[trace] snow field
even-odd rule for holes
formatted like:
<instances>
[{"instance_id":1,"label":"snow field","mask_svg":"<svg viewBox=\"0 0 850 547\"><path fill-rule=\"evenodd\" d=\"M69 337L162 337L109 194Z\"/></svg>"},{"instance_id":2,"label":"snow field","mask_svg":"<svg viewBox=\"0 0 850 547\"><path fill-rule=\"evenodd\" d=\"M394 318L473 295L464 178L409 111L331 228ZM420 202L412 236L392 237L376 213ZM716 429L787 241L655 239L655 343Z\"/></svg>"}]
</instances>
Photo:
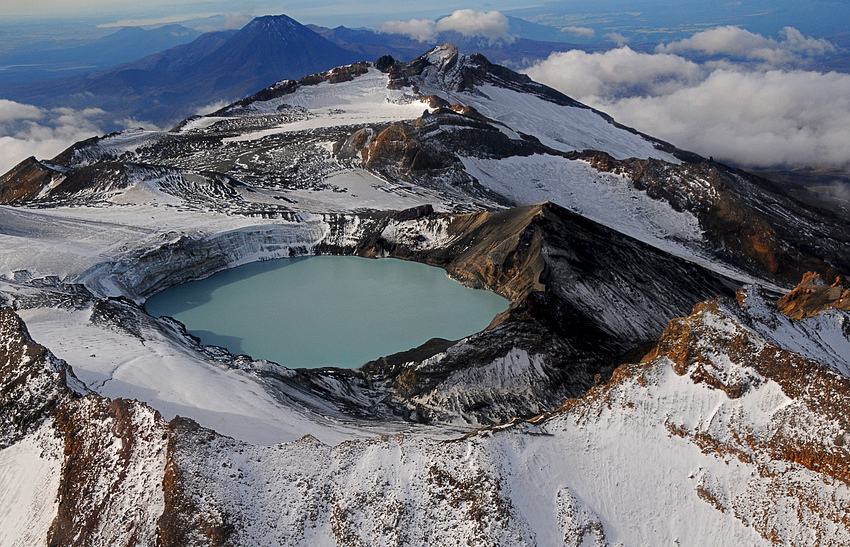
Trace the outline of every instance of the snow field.
<instances>
[{"instance_id":1,"label":"snow field","mask_svg":"<svg viewBox=\"0 0 850 547\"><path fill-rule=\"evenodd\" d=\"M449 92L438 87L421 89L425 95L436 94L447 98L449 102L474 107L482 114L504 124L513 131L535 136L545 145L560 151L603 150L618 159L635 158L656 158L676 164L680 161L670 154L657 149L651 142L636 134L617 127L589 108L562 106L533 95L491 85L484 85L476 88L476 92Z\"/></svg>"},{"instance_id":2,"label":"snow field","mask_svg":"<svg viewBox=\"0 0 850 547\"><path fill-rule=\"evenodd\" d=\"M247 371L235 369L216 363L193 349L150 329L144 331L144 341L130 335L93 325L88 322L89 310L69 311L52 308L19 311L34 339L48 342L55 355L69 363L77 376L88 388L105 397L135 399L142 401L159 411L167 421L178 415L191 417L204 426L252 443L267 445L296 439L308 433L335 445L346 439L374 435L301 408L295 401L281 401L271 395L261 379Z\"/></svg>"},{"instance_id":3,"label":"snow field","mask_svg":"<svg viewBox=\"0 0 850 547\"><path fill-rule=\"evenodd\" d=\"M255 140L274 134L322 128L364 124L388 123L419 118L425 110L432 110L411 92L387 89L389 77L371 66L367 73L356 77L351 81L332 84L326 81L315 85L299 87L295 92L272 100L252 103L249 108L258 113L274 112L283 105L307 110L310 119L283 124L275 128L249 133L223 140L229 142Z\"/></svg>"},{"instance_id":4,"label":"snow field","mask_svg":"<svg viewBox=\"0 0 850 547\"><path fill-rule=\"evenodd\" d=\"M58 503L58 493L63 462L63 442L54 434L53 421L48 419L40 428L12 446L0 450L0 545L8 547L33 547L46 545L48 531L57 513Z\"/></svg>"}]
</instances>

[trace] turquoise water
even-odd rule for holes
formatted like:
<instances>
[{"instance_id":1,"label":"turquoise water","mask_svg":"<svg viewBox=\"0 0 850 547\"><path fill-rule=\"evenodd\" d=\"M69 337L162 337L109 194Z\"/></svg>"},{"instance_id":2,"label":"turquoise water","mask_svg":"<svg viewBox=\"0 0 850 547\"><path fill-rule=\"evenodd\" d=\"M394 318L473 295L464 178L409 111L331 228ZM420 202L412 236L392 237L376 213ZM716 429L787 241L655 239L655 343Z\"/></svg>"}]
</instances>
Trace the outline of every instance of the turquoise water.
<instances>
[{"instance_id":1,"label":"turquoise water","mask_svg":"<svg viewBox=\"0 0 850 547\"><path fill-rule=\"evenodd\" d=\"M469 289L448 278L443 270L417 263L391 259L378 260L355 257L319 256L252 263L218 273L208 278L171 287L150 298L145 305L150 315L174 317L205 344L225 347L232 353L267 359L291 368L314 368L326 366L356 368L371 360L415 347L434 337L455 340L483 330L497 314L507 309L508 301L492 292Z\"/></svg>"}]
</instances>

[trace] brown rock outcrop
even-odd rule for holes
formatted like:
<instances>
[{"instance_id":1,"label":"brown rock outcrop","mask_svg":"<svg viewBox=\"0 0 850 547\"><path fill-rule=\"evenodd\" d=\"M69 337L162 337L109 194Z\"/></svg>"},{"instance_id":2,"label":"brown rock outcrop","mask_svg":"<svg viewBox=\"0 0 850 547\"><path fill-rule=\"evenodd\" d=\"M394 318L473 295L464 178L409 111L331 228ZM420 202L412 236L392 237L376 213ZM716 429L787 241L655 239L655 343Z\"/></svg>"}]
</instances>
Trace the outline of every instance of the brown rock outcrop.
<instances>
[{"instance_id":1,"label":"brown rock outcrop","mask_svg":"<svg viewBox=\"0 0 850 547\"><path fill-rule=\"evenodd\" d=\"M844 278L839 276L832 285L826 284L820 275L814 272L808 272L796 288L779 299L777 305L782 313L796 319L800 319L813 316L826 309L833 308L845 311L850 311L850 286Z\"/></svg>"}]
</instances>

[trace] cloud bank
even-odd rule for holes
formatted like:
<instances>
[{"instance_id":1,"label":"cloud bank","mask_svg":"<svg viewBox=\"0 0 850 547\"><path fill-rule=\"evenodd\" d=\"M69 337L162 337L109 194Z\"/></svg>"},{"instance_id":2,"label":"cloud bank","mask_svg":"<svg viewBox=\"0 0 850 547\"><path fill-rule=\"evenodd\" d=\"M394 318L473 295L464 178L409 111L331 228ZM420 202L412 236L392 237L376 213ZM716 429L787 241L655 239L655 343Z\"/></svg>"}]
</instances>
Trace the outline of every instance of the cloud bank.
<instances>
[{"instance_id":1,"label":"cloud bank","mask_svg":"<svg viewBox=\"0 0 850 547\"><path fill-rule=\"evenodd\" d=\"M103 128L115 125L103 110L95 108L80 110L68 108L45 109L0 98L0 174L4 174L27 157L34 156L39 159L50 159L80 140L106 133ZM149 124L132 119L126 119L117 123L124 127L153 127Z\"/></svg>"},{"instance_id":2,"label":"cloud bank","mask_svg":"<svg viewBox=\"0 0 850 547\"><path fill-rule=\"evenodd\" d=\"M835 51L836 47L826 40L805 37L801 32L791 27L782 28L779 40L762 36L734 26L723 26L700 32L689 38L657 46L656 53L679 53L691 51L712 55L724 55L748 59L756 59L775 64L796 62L805 57L818 56Z\"/></svg>"},{"instance_id":3,"label":"cloud bank","mask_svg":"<svg viewBox=\"0 0 850 547\"><path fill-rule=\"evenodd\" d=\"M487 39L490 43L503 42L511 43L516 38L508 33L509 25L507 17L497 11L482 12L469 9L462 9L454 12L449 16L437 20L423 19L411 19L407 21L387 21L380 28L380 32L404 35L421 42L432 42L437 39L438 34L444 32L456 32L466 37L479 37Z\"/></svg>"},{"instance_id":4,"label":"cloud bank","mask_svg":"<svg viewBox=\"0 0 850 547\"><path fill-rule=\"evenodd\" d=\"M482 37L487 39L491 42L503 41L508 42L513 41L513 37L509 35L508 30L509 24L506 16L497 11L479 12L470 9L456 10L450 16L440 19L436 24L436 31L441 32L452 31L457 32L467 37Z\"/></svg>"},{"instance_id":5,"label":"cloud bank","mask_svg":"<svg viewBox=\"0 0 850 547\"><path fill-rule=\"evenodd\" d=\"M206 18L215 16L220 14L214 13L198 13L174 15L157 18L135 19L124 19L108 23L96 25L100 28L142 27L147 26L153 26L184 22L196 19Z\"/></svg>"},{"instance_id":6,"label":"cloud bank","mask_svg":"<svg viewBox=\"0 0 850 547\"><path fill-rule=\"evenodd\" d=\"M579 51L555 53L525 71L531 77L611 115L620 122L689 150L737 165L753 167L805 167L850 169L850 74L822 73L794 67L793 63L829 53L835 48L827 42L805 37L794 29L786 28L777 40L732 27L721 27L696 34L690 38L657 47L656 53L638 53L626 47L590 54ZM675 52L696 51L714 56L709 61L695 62Z\"/></svg>"},{"instance_id":7,"label":"cloud bank","mask_svg":"<svg viewBox=\"0 0 850 547\"><path fill-rule=\"evenodd\" d=\"M411 19L407 21L394 20L383 23L380 29L382 33L404 35L420 42L428 42L433 41L436 37L436 21L428 19Z\"/></svg>"},{"instance_id":8,"label":"cloud bank","mask_svg":"<svg viewBox=\"0 0 850 547\"><path fill-rule=\"evenodd\" d=\"M621 34L616 32L612 32L604 35L607 38L615 43L619 46L622 46L629 42L628 38Z\"/></svg>"}]
</instances>

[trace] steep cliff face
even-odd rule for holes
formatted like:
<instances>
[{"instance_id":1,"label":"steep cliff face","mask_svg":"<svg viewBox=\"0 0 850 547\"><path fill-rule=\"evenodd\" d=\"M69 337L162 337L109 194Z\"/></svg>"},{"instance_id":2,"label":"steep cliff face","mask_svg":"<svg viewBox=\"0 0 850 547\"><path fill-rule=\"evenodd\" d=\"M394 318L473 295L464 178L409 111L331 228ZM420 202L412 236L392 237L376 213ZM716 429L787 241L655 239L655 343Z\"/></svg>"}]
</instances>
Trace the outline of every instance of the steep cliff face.
<instances>
[{"instance_id":1,"label":"steep cliff face","mask_svg":"<svg viewBox=\"0 0 850 547\"><path fill-rule=\"evenodd\" d=\"M94 395L71 402L57 410L54 426L64 442L64 461L58 495L58 512L49 532L48 546L151 545L155 543L157 521L164 508L163 480L165 468L167 428L159 413L137 401L116 400L112 401Z\"/></svg>"},{"instance_id":2,"label":"steep cliff face","mask_svg":"<svg viewBox=\"0 0 850 547\"><path fill-rule=\"evenodd\" d=\"M73 200L80 202L102 199L130 185L128 174L132 167L121 163L108 162L73 170L65 169L62 165L48 164L29 158L14 168L0 179L0 204L16 204L21 203L58 205Z\"/></svg>"},{"instance_id":3,"label":"steep cliff face","mask_svg":"<svg viewBox=\"0 0 850 547\"><path fill-rule=\"evenodd\" d=\"M44 347L35 343L29 335L23 322L10 308L0 308L0 378L0 446L9 446L39 428L42 424L69 395L66 388L67 370L65 363L58 360Z\"/></svg>"},{"instance_id":4,"label":"steep cliff face","mask_svg":"<svg viewBox=\"0 0 850 547\"><path fill-rule=\"evenodd\" d=\"M24 202L35 198L45 187L49 187L54 177L58 177L62 175L54 171L34 158L34 156L26 159L0 178L0 202L5 203Z\"/></svg>"},{"instance_id":5,"label":"steep cliff face","mask_svg":"<svg viewBox=\"0 0 850 547\"><path fill-rule=\"evenodd\" d=\"M164 234L160 244L152 248L139 249L114 261L98 264L80 276L85 283L96 287L104 283L122 288L124 295L140 301L164 288L190 280L206 277L225 268L257 260L279 258L311 254L324 236L328 227L321 217L302 219L293 215L291 221L277 224L235 230L200 238L174 233Z\"/></svg>"},{"instance_id":6,"label":"steep cliff face","mask_svg":"<svg viewBox=\"0 0 850 547\"><path fill-rule=\"evenodd\" d=\"M22 320L9 308L0 308L0 542L4 545L45 545L47 536L57 512L57 497L63 460L63 444L58 440L53 424L53 414L72 397L66 387L67 369L65 364L57 359L44 347L34 342Z\"/></svg>"},{"instance_id":7,"label":"steep cliff face","mask_svg":"<svg viewBox=\"0 0 850 547\"><path fill-rule=\"evenodd\" d=\"M25 475L18 478L36 489L20 499L38 495L31 502L31 523L7 520L5 540L10 544L85 545L126 545L153 544L156 519L162 511L162 478L164 471L166 428L159 414L137 401L110 401L92 394L79 397L88 391L64 362L55 358L49 350L33 341L21 319L9 307L0 310L0 350L3 429L3 450L0 455L5 468L23 470ZM13 517L28 507L15 507L15 499L6 499L5 492L0 501L4 518ZM42 450L31 455L25 448L38 445Z\"/></svg>"}]
</instances>

